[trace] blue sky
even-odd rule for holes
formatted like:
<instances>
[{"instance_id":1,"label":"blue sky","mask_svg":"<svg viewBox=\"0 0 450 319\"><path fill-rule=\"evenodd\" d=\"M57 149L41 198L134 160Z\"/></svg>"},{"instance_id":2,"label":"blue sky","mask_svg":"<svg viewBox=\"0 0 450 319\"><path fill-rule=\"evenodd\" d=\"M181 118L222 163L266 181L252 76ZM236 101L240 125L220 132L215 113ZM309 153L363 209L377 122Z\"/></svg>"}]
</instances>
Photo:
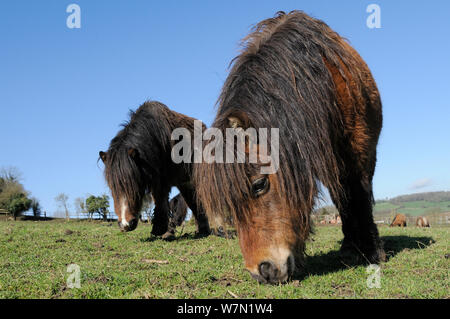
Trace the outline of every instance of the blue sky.
<instances>
[{"instance_id":1,"label":"blue sky","mask_svg":"<svg viewBox=\"0 0 450 319\"><path fill-rule=\"evenodd\" d=\"M135 109L147 99L158 99L174 110L201 119L209 126L215 114L214 105L227 74L230 60L238 54L240 40L256 22L274 15L276 11L299 9L323 21L350 41L369 65L380 89L384 108L384 126L379 146L378 164L374 180L375 198L382 198L420 191L450 190L450 131L449 127L450 113L450 1L442 1L276 1L61 1L10 1L0 3L0 166L16 166L23 172L25 188L39 199L47 212L51 213L58 208L53 198L60 192L68 193L71 205L76 197L110 192L104 182L101 162L97 164L98 150L105 150L127 115L129 109ZM76 2L81 8L81 29L69 29L66 25L66 6ZM373 2L381 7L381 29L368 29L366 7Z\"/></svg>"}]
</instances>

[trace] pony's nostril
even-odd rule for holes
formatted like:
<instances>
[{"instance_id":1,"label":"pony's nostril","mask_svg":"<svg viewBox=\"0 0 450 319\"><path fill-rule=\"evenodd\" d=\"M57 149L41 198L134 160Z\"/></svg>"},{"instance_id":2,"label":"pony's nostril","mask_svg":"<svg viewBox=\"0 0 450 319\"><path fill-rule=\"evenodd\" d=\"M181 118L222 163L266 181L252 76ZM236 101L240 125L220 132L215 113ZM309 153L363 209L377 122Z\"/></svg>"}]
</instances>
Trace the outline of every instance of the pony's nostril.
<instances>
[{"instance_id":1,"label":"pony's nostril","mask_svg":"<svg viewBox=\"0 0 450 319\"><path fill-rule=\"evenodd\" d=\"M260 274L263 278L269 282L277 281L279 270L278 272L278 268L271 262L269 261L265 261L259 264L259 270Z\"/></svg>"},{"instance_id":2,"label":"pony's nostril","mask_svg":"<svg viewBox=\"0 0 450 319\"><path fill-rule=\"evenodd\" d=\"M138 220L136 217L134 220L133 218L130 222L129 220L129 224L128 228L131 232L133 230L137 227L138 221Z\"/></svg>"}]
</instances>

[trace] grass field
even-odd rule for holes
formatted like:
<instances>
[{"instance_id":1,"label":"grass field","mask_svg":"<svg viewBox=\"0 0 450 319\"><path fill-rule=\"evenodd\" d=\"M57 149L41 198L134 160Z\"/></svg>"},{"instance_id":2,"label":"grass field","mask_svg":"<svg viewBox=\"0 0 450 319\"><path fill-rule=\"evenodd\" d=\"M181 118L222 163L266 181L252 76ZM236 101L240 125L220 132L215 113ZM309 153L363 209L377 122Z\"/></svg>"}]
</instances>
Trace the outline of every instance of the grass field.
<instances>
[{"instance_id":1,"label":"grass field","mask_svg":"<svg viewBox=\"0 0 450 319\"><path fill-rule=\"evenodd\" d=\"M237 239L225 239L213 236L197 239L192 227L185 228L176 241L166 242L149 238L150 226L142 223L133 233L120 233L115 223L76 221L0 221L0 298L238 298L450 298L450 280L449 276L450 260L446 255L450 253L450 228L419 229L414 227L404 229L380 227L380 232L390 259L381 266L381 288L367 288L366 265L344 265L338 254L339 242L342 238L340 227L326 226L316 228L316 232L308 243L305 276L282 285L261 285L254 281L244 269ZM66 283L69 275L66 268L70 264L77 264L80 268L81 288L69 288Z\"/></svg>"}]
</instances>

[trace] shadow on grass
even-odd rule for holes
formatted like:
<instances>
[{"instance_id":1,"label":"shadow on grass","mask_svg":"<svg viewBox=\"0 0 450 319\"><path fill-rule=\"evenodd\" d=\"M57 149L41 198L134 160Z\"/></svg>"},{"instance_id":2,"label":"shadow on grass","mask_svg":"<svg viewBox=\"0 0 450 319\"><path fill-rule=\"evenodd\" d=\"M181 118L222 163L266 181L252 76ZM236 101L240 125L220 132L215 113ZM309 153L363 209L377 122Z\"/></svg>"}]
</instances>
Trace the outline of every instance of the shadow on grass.
<instances>
[{"instance_id":1,"label":"shadow on grass","mask_svg":"<svg viewBox=\"0 0 450 319\"><path fill-rule=\"evenodd\" d=\"M52 221L55 219L51 217L29 216L19 216L21 217L17 219L19 220L26 221Z\"/></svg>"},{"instance_id":2,"label":"shadow on grass","mask_svg":"<svg viewBox=\"0 0 450 319\"><path fill-rule=\"evenodd\" d=\"M227 239L233 239L237 236L236 231L231 230L227 231L218 231L214 229L213 229L209 235L199 234L194 232L184 233L180 234L182 235L176 234L176 235L175 239L169 240L171 241L177 242L175 241L194 240L201 239L206 237L213 236L219 237ZM164 240L160 237L159 237L151 235L150 237L141 239L141 242L152 242L160 240Z\"/></svg>"},{"instance_id":3,"label":"shadow on grass","mask_svg":"<svg viewBox=\"0 0 450 319\"><path fill-rule=\"evenodd\" d=\"M366 265L368 264L363 258L356 256L350 258L342 256L339 251L331 251L325 254L306 256L305 261L305 269L300 273L294 275L293 280L302 280L309 276L318 275L322 275L362 265ZM402 251L414 249L424 249L436 242L430 237L413 237L400 235L402 236L382 236L381 239L384 243L384 249L387 257L387 261Z\"/></svg>"},{"instance_id":4,"label":"shadow on grass","mask_svg":"<svg viewBox=\"0 0 450 319\"><path fill-rule=\"evenodd\" d=\"M164 241L172 241L174 242L188 240L196 240L201 239L207 237L206 235L202 235L195 233L191 232L193 233L183 233L181 236L177 235L175 239L171 240L163 240L160 236L156 236L152 235L150 237L141 239L141 242L145 242Z\"/></svg>"},{"instance_id":5,"label":"shadow on grass","mask_svg":"<svg viewBox=\"0 0 450 319\"><path fill-rule=\"evenodd\" d=\"M401 235L399 236L382 236L381 239L384 244L384 248L388 260L393 257L400 252L404 250L417 249L425 249L436 241L431 237L413 237Z\"/></svg>"}]
</instances>

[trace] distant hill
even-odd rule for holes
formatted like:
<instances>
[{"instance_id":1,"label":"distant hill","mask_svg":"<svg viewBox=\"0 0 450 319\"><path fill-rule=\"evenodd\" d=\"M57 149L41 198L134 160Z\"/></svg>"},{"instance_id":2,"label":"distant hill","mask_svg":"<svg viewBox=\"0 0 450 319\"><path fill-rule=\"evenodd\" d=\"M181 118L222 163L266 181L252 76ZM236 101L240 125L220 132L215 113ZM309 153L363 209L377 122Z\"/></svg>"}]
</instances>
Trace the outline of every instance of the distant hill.
<instances>
[{"instance_id":1,"label":"distant hill","mask_svg":"<svg viewBox=\"0 0 450 319\"><path fill-rule=\"evenodd\" d=\"M390 217L397 213L401 213L413 217L417 216L434 215L450 212L450 192L446 191L441 191L439 192L434 192L418 193L398 196L391 199L377 200L374 209L374 214L377 218L389 216ZM337 213L335 206L325 206L315 211L315 214L320 215L333 213Z\"/></svg>"},{"instance_id":2,"label":"distant hill","mask_svg":"<svg viewBox=\"0 0 450 319\"><path fill-rule=\"evenodd\" d=\"M405 202L420 201L425 201L437 203L438 202L443 202L450 201L450 191L441 191L437 192L432 192L418 193L406 195L402 195L386 200L378 200L376 201L377 203L388 202L395 204L403 203Z\"/></svg>"},{"instance_id":3,"label":"distant hill","mask_svg":"<svg viewBox=\"0 0 450 319\"><path fill-rule=\"evenodd\" d=\"M440 191L442 192L432 192L411 194L398 196L391 199L383 200L377 200L374 209L374 214L377 215L391 213L401 213L412 216L438 214L448 212L450 212L450 192Z\"/></svg>"}]
</instances>

